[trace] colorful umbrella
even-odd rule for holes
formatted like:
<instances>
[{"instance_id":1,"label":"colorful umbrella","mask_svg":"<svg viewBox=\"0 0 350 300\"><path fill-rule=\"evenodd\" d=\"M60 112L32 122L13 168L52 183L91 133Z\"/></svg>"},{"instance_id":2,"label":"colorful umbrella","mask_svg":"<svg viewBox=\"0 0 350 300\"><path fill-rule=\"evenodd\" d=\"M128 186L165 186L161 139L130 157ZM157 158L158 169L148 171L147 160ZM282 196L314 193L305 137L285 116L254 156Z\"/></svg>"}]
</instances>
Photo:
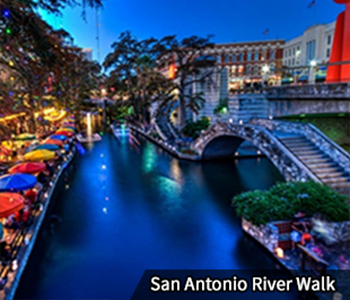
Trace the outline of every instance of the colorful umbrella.
<instances>
[{"instance_id":1,"label":"colorful umbrella","mask_svg":"<svg viewBox=\"0 0 350 300\"><path fill-rule=\"evenodd\" d=\"M38 146L33 149L33 151L38 150L44 149L47 150L52 151L56 151L60 150L60 147L58 145L52 144L42 144Z\"/></svg>"},{"instance_id":2,"label":"colorful umbrella","mask_svg":"<svg viewBox=\"0 0 350 300\"><path fill-rule=\"evenodd\" d=\"M50 144L59 146L59 147L63 145L63 142L61 140L55 139L49 139L45 140L43 144Z\"/></svg>"},{"instance_id":3,"label":"colorful umbrella","mask_svg":"<svg viewBox=\"0 0 350 300\"><path fill-rule=\"evenodd\" d=\"M18 211L23 208L25 200L25 198L21 195L17 193L0 193L0 218L5 218Z\"/></svg>"},{"instance_id":4,"label":"colorful umbrella","mask_svg":"<svg viewBox=\"0 0 350 300\"><path fill-rule=\"evenodd\" d=\"M43 149L39 150L36 150L28 153L24 156L26 160L33 161L37 161L50 160L54 158L55 157L55 153L52 151L51 151Z\"/></svg>"},{"instance_id":5,"label":"colorful umbrella","mask_svg":"<svg viewBox=\"0 0 350 300\"><path fill-rule=\"evenodd\" d=\"M10 174L4 175L0 177L0 191L11 191L16 190L20 191L29 189L35 186L37 179L35 176L29 174L25 174L20 173L16 174Z\"/></svg>"},{"instance_id":6,"label":"colorful umbrella","mask_svg":"<svg viewBox=\"0 0 350 300\"><path fill-rule=\"evenodd\" d=\"M55 135L57 134L50 136L49 139L57 139L63 141L64 141L68 138L66 136L62 135Z\"/></svg>"},{"instance_id":7,"label":"colorful umbrella","mask_svg":"<svg viewBox=\"0 0 350 300\"><path fill-rule=\"evenodd\" d=\"M3 146L0 146L0 152L6 155L8 155L12 154L12 151L9 149Z\"/></svg>"},{"instance_id":8,"label":"colorful umbrella","mask_svg":"<svg viewBox=\"0 0 350 300\"><path fill-rule=\"evenodd\" d=\"M22 163L11 168L8 171L9 174L21 173L34 174L44 171L46 169L46 165L44 163L38 162L25 162L27 163Z\"/></svg>"},{"instance_id":9,"label":"colorful umbrella","mask_svg":"<svg viewBox=\"0 0 350 300\"><path fill-rule=\"evenodd\" d=\"M32 140L36 139L36 136L32 134L26 133L22 133L24 134L21 134L15 137L16 140Z\"/></svg>"},{"instance_id":10,"label":"colorful umbrella","mask_svg":"<svg viewBox=\"0 0 350 300\"><path fill-rule=\"evenodd\" d=\"M71 137L75 134L73 132L60 130L61 131L57 131L55 134L59 135L63 135L67 137Z\"/></svg>"},{"instance_id":11,"label":"colorful umbrella","mask_svg":"<svg viewBox=\"0 0 350 300\"><path fill-rule=\"evenodd\" d=\"M71 127L64 127L60 128L56 131L66 131L74 133L75 131L75 129Z\"/></svg>"}]
</instances>

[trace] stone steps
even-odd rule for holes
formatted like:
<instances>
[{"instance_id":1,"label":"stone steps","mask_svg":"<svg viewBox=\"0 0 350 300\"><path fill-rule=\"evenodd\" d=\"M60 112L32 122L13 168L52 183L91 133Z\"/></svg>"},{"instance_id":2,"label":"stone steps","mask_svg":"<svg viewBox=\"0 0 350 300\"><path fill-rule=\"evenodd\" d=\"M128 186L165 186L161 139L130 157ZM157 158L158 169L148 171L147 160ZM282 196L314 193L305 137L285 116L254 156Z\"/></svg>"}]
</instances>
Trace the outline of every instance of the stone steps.
<instances>
[{"instance_id":1,"label":"stone steps","mask_svg":"<svg viewBox=\"0 0 350 300\"><path fill-rule=\"evenodd\" d=\"M341 167L320 149L310 140L305 137L300 135L300 136L285 137L279 138L284 144L302 163L308 167L310 171L316 175L323 183L328 185L332 188L340 192L340 193L350 195L350 177L346 175Z\"/></svg>"}]
</instances>

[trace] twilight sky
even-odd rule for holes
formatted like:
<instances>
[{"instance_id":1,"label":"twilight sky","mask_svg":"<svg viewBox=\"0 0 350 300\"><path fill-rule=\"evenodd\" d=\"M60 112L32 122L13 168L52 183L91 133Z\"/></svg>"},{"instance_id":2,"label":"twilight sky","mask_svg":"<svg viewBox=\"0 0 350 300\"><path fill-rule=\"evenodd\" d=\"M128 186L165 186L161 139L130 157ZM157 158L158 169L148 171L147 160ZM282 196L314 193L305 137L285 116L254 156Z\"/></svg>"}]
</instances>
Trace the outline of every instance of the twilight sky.
<instances>
[{"instance_id":1,"label":"twilight sky","mask_svg":"<svg viewBox=\"0 0 350 300\"><path fill-rule=\"evenodd\" d=\"M300 35L309 26L315 23L328 23L334 21L339 13L344 9L344 5L337 5L331 0L315 0L315 5L311 8L307 7L313 0L200 0L104 0L104 8L99 12L100 26L100 62L102 62L107 53L111 50L110 46L118 37L121 32L129 30L140 39L153 36L157 38L176 33L179 37L194 35L205 36L210 33L214 35L213 42L220 43L237 41L262 40L280 38L288 40ZM96 12L88 9L86 23L81 16L81 6L64 10L63 17L58 17L42 13L45 19L56 28L62 27L71 33L76 44L84 48L93 48L93 58L97 60L96 25ZM263 32L268 28L270 33L263 35Z\"/></svg>"}]
</instances>

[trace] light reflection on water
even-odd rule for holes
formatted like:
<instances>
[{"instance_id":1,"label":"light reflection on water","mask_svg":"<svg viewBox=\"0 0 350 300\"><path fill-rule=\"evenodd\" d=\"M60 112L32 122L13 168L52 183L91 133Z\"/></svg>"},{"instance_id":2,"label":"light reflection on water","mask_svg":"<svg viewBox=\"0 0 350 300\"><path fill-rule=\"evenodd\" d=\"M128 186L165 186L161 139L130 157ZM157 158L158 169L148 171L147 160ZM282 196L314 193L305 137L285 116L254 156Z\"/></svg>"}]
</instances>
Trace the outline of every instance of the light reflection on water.
<instances>
[{"instance_id":1,"label":"light reflection on water","mask_svg":"<svg viewBox=\"0 0 350 300\"><path fill-rule=\"evenodd\" d=\"M58 188L53 200L52 213L62 216L62 222L56 225L54 234L50 234L48 223L44 226L21 282L17 297L35 299L93 299L130 298L145 269L262 269L275 268L275 264L265 252L252 250L252 244L243 237L239 221L230 205L231 198L236 194L248 189L267 188L281 178L276 169L266 160L262 159L259 164L254 160L243 160L238 163L224 161L196 163L177 160L154 145L137 136L141 144L136 147L130 145L128 139L116 140L112 135L105 135L102 141L93 145L84 156L78 157L66 175L71 189L64 190L64 181ZM246 255L253 252L254 260Z\"/></svg>"}]
</instances>

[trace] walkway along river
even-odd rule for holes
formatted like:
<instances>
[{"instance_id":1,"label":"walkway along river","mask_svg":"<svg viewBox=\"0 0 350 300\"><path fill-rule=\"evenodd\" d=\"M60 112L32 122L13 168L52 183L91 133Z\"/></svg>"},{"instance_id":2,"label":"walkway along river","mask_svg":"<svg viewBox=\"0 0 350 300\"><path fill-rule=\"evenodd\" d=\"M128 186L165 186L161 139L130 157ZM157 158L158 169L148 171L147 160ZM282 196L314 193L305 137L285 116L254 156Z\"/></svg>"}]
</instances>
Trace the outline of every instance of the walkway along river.
<instances>
[{"instance_id":1,"label":"walkway along river","mask_svg":"<svg viewBox=\"0 0 350 300\"><path fill-rule=\"evenodd\" d=\"M240 192L255 189L266 189L283 178L267 159L245 159L237 161L205 162L198 163L177 160L163 150L139 136L140 146L125 139L118 142L112 134L106 134L101 142L89 146L85 154L76 158L63 176L52 201L51 207L17 291L16 299L129 299L146 269L278 269L276 262L253 241L242 233L239 219L230 205L231 197ZM279 294L277 299L297 299L295 294ZM267 299L269 295L259 294L256 299ZM50 218L50 214L60 217Z\"/></svg>"}]
</instances>

